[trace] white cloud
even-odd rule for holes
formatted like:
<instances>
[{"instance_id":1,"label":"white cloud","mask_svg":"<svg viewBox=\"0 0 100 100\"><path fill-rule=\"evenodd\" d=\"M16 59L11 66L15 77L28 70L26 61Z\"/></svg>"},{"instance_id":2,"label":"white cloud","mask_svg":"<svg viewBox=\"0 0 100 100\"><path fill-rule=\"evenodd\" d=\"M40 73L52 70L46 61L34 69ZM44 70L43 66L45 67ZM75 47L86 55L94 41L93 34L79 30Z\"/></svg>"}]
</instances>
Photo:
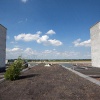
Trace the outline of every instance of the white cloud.
<instances>
[{"instance_id":1,"label":"white cloud","mask_svg":"<svg viewBox=\"0 0 100 100\"><path fill-rule=\"evenodd\" d=\"M44 54L48 54L52 53L52 50L46 50L42 53Z\"/></svg>"},{"instance_id":2,"label":"white cloud","mask_svg":"<svg viewBox=\"0 0 100 100\"><path fill-rule=\"evenodd\" d=\"M20 0L24 3L25 3L29 0Z\"/></svg>"},{"instance_id":3,"label":"white cloud","mask_svg":"<svg viewBox=\"0 0 100 100\"><path fill-rule=\"evenodd\" d=\"M31 48L21 49L23 48L13 48L11 49L7 48L6 51L6 59L15 59L19 57L20 56L22 56L22 58L26 59L24 58L29 59L33 59L37 57L35 56L39 56L41 53L38 52L38 54L36 50L34 50Z\"/></svg>"},{"instance_id":4,"label":"white cloud","mask_svg":"<svg viewBox=\"0 0 100 100\"><path fill-rule=\"evenodd\" d=\"M55 40L51 39L48 39L50 38L46 35L44 35L38 39L37 42L38 43L43 43L43 45L44 45L48 46L46 45L58 46L62 45L62 42L58 40L54 39Z\"/></svg>"},{"instance_id":5,"label":"white cloud","mask_svg":"<svg viewBox=\"0 0 100 100\"><path fill-rule=\"evenodd\" d=\"M48 39L49 44L54 46L58 46L62 45L62 42L58 40L54 39L55 40L50 39L49 41Z\"/></svg>"},{"instance_id":6,"label":"white cloud","mask_svg":"<svg viewBox=\"0 0 100 100\"><path fill-rule=\"evenodd\" d=\"M39 31L35 34L33 34L27 33L29 34L22 33L16 36L14 36L15 41L17 41L21 40L26 42L35 41L40 44L42 44L46 46L50 45L55 46L59 46L63 44L60 40L53 39L49 39L49 36L48 35L44 35L40 36L40 34L43 32Z\"/></svg>"},{"instance_id":7,"label":"white cloud","mask_svg":"<svg viewBox=\"0 0 100 100\"><path fill-rule=\"evenodd\" d=\"M31 41L36 40L39 38L40 34L39 33L35 34L29 34L31 33L27 34L23 33L21 34L17 35L19 36L14 36L15 40L17 41L22 40L27 42Z\"/></svg>"},{"instance_id":8,"label":"white cloud","mask_svg":"<svg viewBox=\"0 0 100 100\"><path fill-rule=\"evenodd\" d=\"M16 52L24 50L19 48L18 48L14 48L13 47L12 52Z\"/></svg>"},{"instance_id":9,"label":"white cloud","mask_svg":"<svg viewBox=\"0 0 100 100\"><path fill-rule=\"evenodd\" d=\"M24 58L29 59L78 59L76 58L80 59L83 58L81 59L86 58L90 58L90 53L88 52L84 53L84 54L80 52L70 51L60 51L52 49L52 50L37 51L32 49L33 48L28 48L24 49L20 48L16 48L8 49L7 47L6 51L6 55L7 59L14 59L20 57L18 56L22 56L22 58L26 59Z\"/></svg>"},{"instance_id":10,"label":"white cloud","mask_svg":"<svg viewBox=\"0 0 100 100\"><path fill-rule=\"evenodd\" d=\"M37 42L38 43L44 43L45 44L49 38L47 35L44 35L38 39Z\"/></svg>"},{"instance_id":11,"label":"white cloud","mask_svg":"<svg viewBox=\"0 0 100 100\"><path fill-rule=\"evenodd\" d=\"M81 46L90 47L91 43L91 40L90 39L85 41L81 42L81 39L78 39L73 42L73 43L75 47Z\"/></svg>"},{"instance_id":12,"label":"white cloud","mask_svg":"<svg viewBox=\"0 0 100 100\"><path fill-rule=\"evenodd\" d=\"M17 47L16 47L12 49L8 49L7 47L6 51L9 52L18 52L24 50Z\"/></svg>"},{"instance_id":13,"label":"white cloud","mask_svg":"<svg viewBox=\"0 0 100 100\"><path fill-rule=\"evenodd\" d=\"M55 34L56 34L55 31L51 30L49 30L46 34L50 35Z\"/></svg>"},{"instance_id":14,"label":"white cloud","mask_svg":"<svg viewBox=\"0 0 100 100\"><path fill-rule=\"evenodd\" d=\"M39 35L43 33L41 31L37 31L37 32L35 33Z\"/></svg>"},{"instance_id":15,"label":"white cloud","mask_svg":"<svg viewBox=\"0 0 100 100\"><path fill-rule=\"evenodd\" d=\"M24 51L25 54L28 55L32 55L36 54L36 51L30 48L26 48Z\"/></svg>"},{"instance_id":16,"label":"white cloud","mask_svg":"<svg viewBox=\"0 0 100 100\"><path fill-rule=\"evenodd\" d=\"M6 59L13 59L17 58L22 55L23 51L23 49L19 48L13 48L11 49L7 48L6 51Z\"/></svg>"}]
</instances>

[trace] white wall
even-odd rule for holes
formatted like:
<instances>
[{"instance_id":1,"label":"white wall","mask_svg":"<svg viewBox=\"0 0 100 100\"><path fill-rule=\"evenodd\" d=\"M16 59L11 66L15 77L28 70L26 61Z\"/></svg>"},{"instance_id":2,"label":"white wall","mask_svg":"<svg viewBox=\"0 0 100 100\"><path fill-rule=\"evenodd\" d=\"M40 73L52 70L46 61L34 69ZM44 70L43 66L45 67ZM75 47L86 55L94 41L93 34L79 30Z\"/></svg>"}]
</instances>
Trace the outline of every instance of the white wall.
<instances>
[{"instance_id":1,"label":"white wall","mask_svg":"<svg viewBox=\"0 0 100 100\"><path fill-rule=\"evenodd\" d=\"M0 68L3 67L5 67L5 63L6 49L6 31L7 29L0 24Z\"/></svg>"},{"instance_id":2,"label":"white wall","mask_svg":"<svg viewBox=\"0 0 100 100\"><path fill-rule=\"evenodd\" d=\"M91 52L92 62L92 66L95 67L100 67L100 22L98 22L98 23L94 25L94 26L90 28L91 42Z\"/></svg>"}]
</instances>

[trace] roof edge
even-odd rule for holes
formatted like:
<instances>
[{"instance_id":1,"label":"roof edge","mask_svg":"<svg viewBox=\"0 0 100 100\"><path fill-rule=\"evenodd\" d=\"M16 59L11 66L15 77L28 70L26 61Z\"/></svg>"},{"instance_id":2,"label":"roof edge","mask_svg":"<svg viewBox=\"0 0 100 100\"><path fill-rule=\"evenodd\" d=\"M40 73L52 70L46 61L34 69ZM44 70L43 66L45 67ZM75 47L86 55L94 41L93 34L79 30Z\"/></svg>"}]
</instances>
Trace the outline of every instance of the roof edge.
<instances>
[{"instance_id":1,"label":"roof edge","mask_svg":"<svg viewBox=\"0 0 100 100\"><path fill-rule=\"evenodd\" d=\"M5 28L1 23L0 26L4 27L6 30L7 30L6 26Z\"/></svg>"},{"instance_id":2,"label":"roof edge","mask_svg":"<svg viewBox=\"0 0 100 100\"><path fill-rule=\"evenodd\" d=\"M90 29L95 26L95 25L100 23L100 21L97 22L93 25L90 27Z\"/></svg>"}]
</instances>

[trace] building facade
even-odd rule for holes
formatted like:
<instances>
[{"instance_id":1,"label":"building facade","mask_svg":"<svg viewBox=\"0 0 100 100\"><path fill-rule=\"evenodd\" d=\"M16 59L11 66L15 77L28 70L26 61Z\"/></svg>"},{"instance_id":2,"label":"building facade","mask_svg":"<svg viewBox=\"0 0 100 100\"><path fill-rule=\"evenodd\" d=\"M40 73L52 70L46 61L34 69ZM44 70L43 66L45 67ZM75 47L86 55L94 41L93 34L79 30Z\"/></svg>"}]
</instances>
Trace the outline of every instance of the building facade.
<instances>
[{"instance_id":1,"label":"building facade","mask_svg":"<svg viewBox=\"0 0 100 100\"><path fill-rule=\"evenodd\" d=\"M0 70L5 67L5 63L6 53L6 33L7 29L2 25L0 23Z\"/></svg>"},{"instance_id":2,"label":"building facade","mask_svg":"<svg viewBox=\"0 0 100 100\"><path fill-rule=\"evenodd\" d=\"M91 27L90 29L91 43L91 52L92 66L95 67L100 67L100 22L98 22L98 23Z\"/></svg>"}]
</instances>

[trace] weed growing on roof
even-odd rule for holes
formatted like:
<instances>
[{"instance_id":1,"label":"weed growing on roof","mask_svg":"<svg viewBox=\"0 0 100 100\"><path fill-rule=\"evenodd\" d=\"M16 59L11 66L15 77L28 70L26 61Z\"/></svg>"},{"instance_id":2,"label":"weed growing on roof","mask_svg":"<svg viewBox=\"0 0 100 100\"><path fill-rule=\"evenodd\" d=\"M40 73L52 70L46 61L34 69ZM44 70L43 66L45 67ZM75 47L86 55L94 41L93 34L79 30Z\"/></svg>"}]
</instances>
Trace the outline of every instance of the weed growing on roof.
<instances>
[{"instance_id":1,"label":"weed growing on roof","mask_svg":"<svg viewBox=\"0 0 100 100\"><path fill-rule=\"evenodd\" d=\"M23 66L23 61L20 56L14 63L10 65L10 66L6 71L5 76L4 74L5 79L11 80L15 80L19 78L20 73L23 68L22 64Z\"/></svg>"}]
</instances>

